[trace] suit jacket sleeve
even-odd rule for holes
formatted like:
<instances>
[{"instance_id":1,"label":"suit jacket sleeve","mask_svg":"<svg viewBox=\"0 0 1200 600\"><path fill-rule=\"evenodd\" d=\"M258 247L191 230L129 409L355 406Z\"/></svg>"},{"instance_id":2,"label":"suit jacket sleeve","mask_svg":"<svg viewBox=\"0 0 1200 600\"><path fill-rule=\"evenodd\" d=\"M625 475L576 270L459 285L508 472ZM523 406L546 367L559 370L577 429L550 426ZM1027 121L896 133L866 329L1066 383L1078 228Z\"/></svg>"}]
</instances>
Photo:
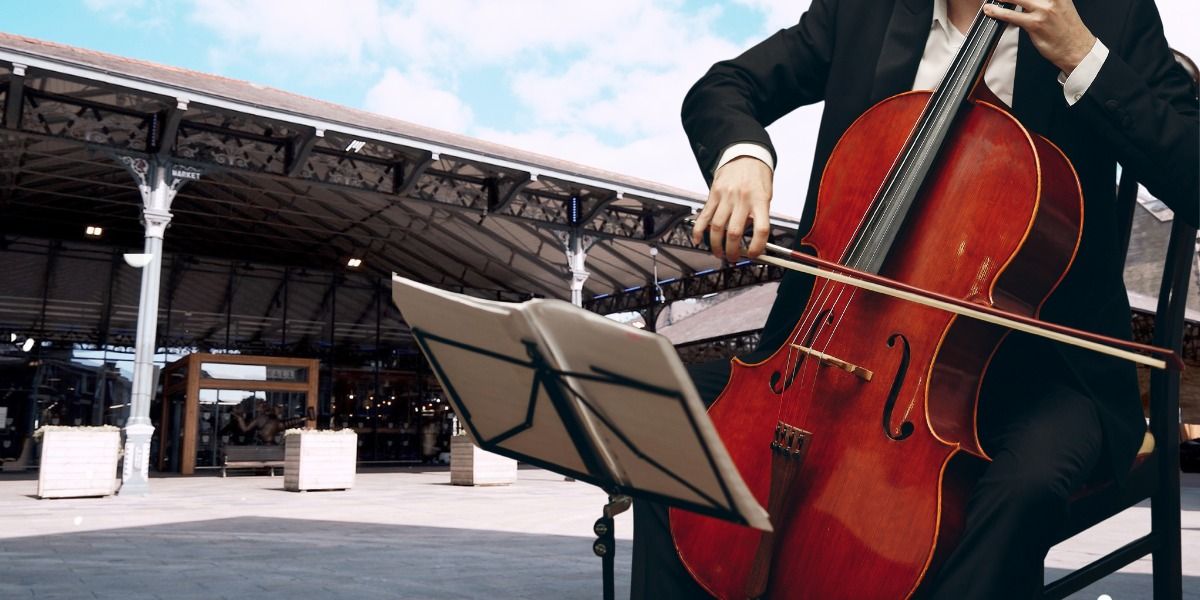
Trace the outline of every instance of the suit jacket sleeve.
<instances>
[{"instance_id":1,"label":"suit jacket sleeve","mask_svg":"<svg viewBox=\"0 0 1200 600\"><path fill-rule=\"evenodd\" d=\"M1082 100L1072 107L1108 141L1122 167L1130 170L1147 189L1171 208L1179 218L1194 226L1200 222L1200 131L1195 84L1187 73L1175 60L1167 44L1157 9L1150 0L1133 0L1117 50L1111 51Z\"/></svg>"},{"instance_id":2,"label":"suit jacket sleeve","mask_svg":"<svg viewBox=\"0 0 1200 600\"><path fill-rule=\"evenodd\" d=\"M683 126L706 181L711 185L713 171L722 151L731 144L742 142L756 143L766 147L777 164L778 160L765 127L797 107L823 100L834 43L833 13L836 9L836 0L815 0L798 24L775 34L734 59L717 63L688 91L682 106Z\"/></svg>"}]
</instances>

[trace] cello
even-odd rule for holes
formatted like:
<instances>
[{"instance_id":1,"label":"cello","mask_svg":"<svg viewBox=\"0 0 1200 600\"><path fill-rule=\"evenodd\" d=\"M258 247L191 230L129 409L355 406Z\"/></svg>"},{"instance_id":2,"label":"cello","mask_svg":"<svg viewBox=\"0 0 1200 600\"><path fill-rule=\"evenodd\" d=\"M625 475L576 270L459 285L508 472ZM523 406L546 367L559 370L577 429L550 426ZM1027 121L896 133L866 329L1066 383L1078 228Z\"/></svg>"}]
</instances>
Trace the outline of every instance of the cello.
<instances>
[{"instance_id":1,"label":"cello","mask_svg":"<svg viewBox=\"0 0 1200 600\"><path fill-rule=\"evenodd\" d=\"M975 427L979 387L991 359L1008 330L929 307L865 291L833 279L819 278L789 338L771 357L751 365L734 360L730 380L708 412L746 483L771 514L774 531L766 534L677 509L670 512L671 532L683 564L703 587L719 598L903 598L912 596L953 549L962 526L967 493L986 455ZM904 93L877 103L848 128L830 155L821 178L813 227L800 243L820 259L972 304L1033 318L1069 268L1079 244L1083 214L1080 186L1068 159L1049 141L1026 130L981 84L981 75L1004 25L980 12L938 88Z\"/></svg>"}]
</instances>

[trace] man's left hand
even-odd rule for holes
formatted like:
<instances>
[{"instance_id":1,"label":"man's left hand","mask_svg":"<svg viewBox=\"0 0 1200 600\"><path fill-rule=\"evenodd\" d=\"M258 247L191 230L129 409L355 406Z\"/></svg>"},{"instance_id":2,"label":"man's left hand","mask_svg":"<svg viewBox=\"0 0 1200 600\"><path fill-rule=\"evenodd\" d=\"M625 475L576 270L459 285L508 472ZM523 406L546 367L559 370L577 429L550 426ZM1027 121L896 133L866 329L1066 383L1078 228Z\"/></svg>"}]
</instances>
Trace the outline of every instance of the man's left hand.
<instances>
[{"instance_id":1,"label":"man's left hand","mask_svg":"<svg viewBox=\"0 0 1200 600\"><path fill-rule=\"evenodd\" d=\"M1095 44L1096 38L1081 20L1072 0L1006 0L1022 8L1024 13L991 4L985 4L982 9L986 15L1001 21L1013 24L1025 30L1039 53L1069 76Z\"/></svg>"}]
</instances>

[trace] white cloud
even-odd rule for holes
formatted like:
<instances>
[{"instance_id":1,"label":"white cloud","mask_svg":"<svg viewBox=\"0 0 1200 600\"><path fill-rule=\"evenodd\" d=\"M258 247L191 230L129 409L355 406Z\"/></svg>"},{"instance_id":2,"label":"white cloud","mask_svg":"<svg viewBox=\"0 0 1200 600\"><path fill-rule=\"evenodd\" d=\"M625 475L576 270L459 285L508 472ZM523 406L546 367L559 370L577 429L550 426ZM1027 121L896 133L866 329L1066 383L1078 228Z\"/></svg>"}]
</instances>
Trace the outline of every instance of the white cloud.
<instances>
[{"instance_id":1,"label":"white cloud","mask_svg":"<svg viewBox=\"0 0 1200 600\"><path fill-rule=\"evenodd\" d=\"M811 0L805 0L797 2L782 2L778 0L735 0L736 3L756 10L764 15L764 31L771 31L788 27L797 23L801 14L806 11L811 4Z\"/></svg>"},{"instance_id":2,"label":"white cloud","mask_svg":"<svg viewBox=\"0 0 1200 600\"><path fill-rule=\"evenodd\" d=\"M537 56L520 56L532 50L539 52L560 52L606 46L609 56L627 52L630 42L637 42L631 30L645 24L655 25L668 16L683 20L679 0L652 3L636 0L611 0L607 2L564 2L560 0L527 0L515 3L478 0L441 0L437 2L406 2L387 12L383 19L383 28L391 45L410 59L425 61L452 61L455 66L505 63L516 59L537 60ZM642 55L639 60L654 62L654 55Z\"/></svg>"},{"instance_id":3,"label":"white cloud","mask_svg":"<svg viewBox=\"0 0 1200 600\"><path fill-rule=\"evenodd\" d=\"M625 27L600 34L581 50L577 59L564 69L549 61L536 61L513 76L513 94L533 113L536 130L523 132L478 131L473 133L501 142L688 189L703 191L703 181L680 125L679 110L686 91L714 62L737 55L744 49L717 34L713 20L719 16L715 11L687 17L674 10L645 6L634 13ZM820 110L803 111L769 128L781 159L776 178L774 212L799 216L802 208Z\"/></svg>"},{"instance_id":4,"label":"white cloud","mask_svg":"<svg viewBox=\"0 0 1200 600\"><path fill-rule=\"evenodd\" d=\"M375 82L364 95L363 108L423 125L470 135L699 192L705 188L678 119L684 93L714 62L738 55L747 43L734 43L719 29L732 7L715 5L695 11L677 0L650 3L638 0L613 0L605 3L528 0L516 3L475 0L403 1L363 0L329 3L318 0L195 0L192 20L215 31L227 45L209 56L222 64L259 59L297 70L295 77L372 78ZM774 211L798 215L809 170L818 112L808 112L771 127L781 161L777 178ZM523 115L497 122L480 121L492 97L461 96L458 81L466 71L500 70L507 89L496 90L517 103ZM793 24L807 4L738 0L764 15L763 33Z\"/></svg>"},{"instance_id":5,"label":"white cloud","mask_svg":"<svg viewBox=\"0 0 1200 600\"><path fill-rule=\"evenodd\" d=\"M172 6L166 5L160 0L84 0L84 5L88 10L112 21L144 28L160 28L167 24L169 20L168 14Z\"/></svg>"},{"instance_id":6,"label":"white cloud","mask_svg":"<svg viewBox=\"0 0 1200 600\"><path fill-rule=\"evenodd\" d=\"M1165 35L1171 47L1185 54L1195 61L1200 62L1200 36L1195 35L1195 25L1200 22L1200 4L1192 0L1161 0L1156 4L1163 22Z\"/></svg>"},{"instance_id":7,"label":"white cloud","mask_svg":"<svg viewBox=\"0 0 1200 600\"><path fill-rule=\"evenodd\" d=\"M109 12L125 12L145 6L147 0L85 0L84 3L89 10L102 13Z\"/></svg>"},{"instance_id":8,"label":"white cloud","mask_svg":"<svg viewBox=\"0 0 1200 600\"><path fill-rule=\"evenodd\" d=\"M472 122L473 113L470 107L451 91L444 89L434 80L423 72L403 73L394 68L387 68L379 82L369 89L363 105L366 110L434 128L461 133L466 131Z\"/></svg>"},{"instance_id":9,"label":"white cloud","mask_svg":"<svg viewBox=\"0 0 1200 600\"><path fill-rule=\"evenodd\" d=\"M335 62L359 63L368 47L382 41L381 8L376 0L344 0L337 2L318 0L195 0L190 18L198 24L209 27L227 42L251 44L256 51L273 56L284 55L299 59L318 58Z\"/></svg>"},{"instance_id":10,"label":"white cloud","mask_svg":"<svg viewBox=\"0 0 1200 600\"><path fill-rule=\"evenodd\" d=\"M680 125L678 112L685 91L716 61L732 57L769 33L795 24L811 1L735 0L736 6L713 4L697 10L678 0L611 0L607 2L458 0L192 0L189 20L212 31L220 40L207 51L212 65L243 66L254 61L287 70L289 80L327 81L374 80L362 98L363 108L419 124L480 137L537 152L698 191L704 186ZM806 190L821 107L804 108L769 127L779 157L773 211L799 216ZM494 97L464 96L458 83L464 72L481 69L499 70L505 88L494 91L514 100L525 114L499 123L482 121ZM1158 5L1171 44L1200 60L1200 41L1187 28L1200 17L1195 0L1161 0ZM89 10L125 21L163 13L163 0L84 0ZM722 33L725 19L746 8L762 16L762 26L739 43Z\"/></svg>"},{"instance_id":11,"label":"white cloud","mask_svg":"<svg viewBox=\"0 0 1200 600\"><path fill-rule=\"evenodd\" d=\"M702 187L702 181L695 163L687 149L687 142L682 132L643 137L627 143L610 144L583 130L557 132L543 129L520 132L482 129L477 132L482 137L500 143L631 176L697 190Z\"/></svg>"}]
</instances>

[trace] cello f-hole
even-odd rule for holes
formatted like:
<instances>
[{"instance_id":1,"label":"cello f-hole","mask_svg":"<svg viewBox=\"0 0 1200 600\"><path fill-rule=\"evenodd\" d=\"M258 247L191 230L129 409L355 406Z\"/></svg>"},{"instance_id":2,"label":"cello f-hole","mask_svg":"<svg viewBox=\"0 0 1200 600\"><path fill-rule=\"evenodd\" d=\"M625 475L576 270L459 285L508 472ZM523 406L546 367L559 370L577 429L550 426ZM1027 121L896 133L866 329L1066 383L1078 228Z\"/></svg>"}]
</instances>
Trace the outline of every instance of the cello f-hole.
<instances>
[{"instance_id":1,"label":"cello f-hole","mask_svg":"<svg viewBox=\"0 0 1200 600\"><path fill-rule=\"evenodd\" d=\"M895 441L900 441L909 437L916 428L910 421L903 421L898 428L893 429L891 425L894 410L898 396L906 377L910 356L910 349L909 342L903 334L893 333L886 342L889 348L895 347L898 340L901 344L902 356L884 407L882 425L885 435Z\"/></svg>"}]
</instances>

